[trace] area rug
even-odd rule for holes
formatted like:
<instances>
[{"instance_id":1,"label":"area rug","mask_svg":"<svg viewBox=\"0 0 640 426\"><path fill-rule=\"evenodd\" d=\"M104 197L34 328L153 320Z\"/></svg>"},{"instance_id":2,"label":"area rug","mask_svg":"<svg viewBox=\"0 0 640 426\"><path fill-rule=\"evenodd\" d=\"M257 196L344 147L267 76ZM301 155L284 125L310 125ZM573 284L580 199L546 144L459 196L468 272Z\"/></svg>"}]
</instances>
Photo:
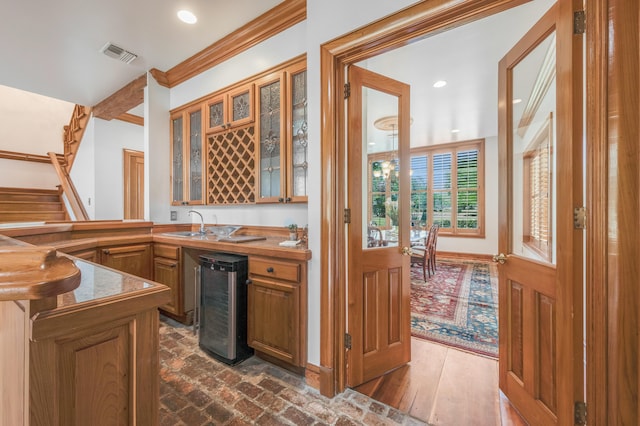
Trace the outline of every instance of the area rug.
<instances>
[{"instance_id":1,"label":"area rug","mask_svg":"<svg viewBox=\"0 0 640 426\"><path fill-rule=\"evenodd\" d=\"M498 312L497 279L495 272L491 273L492 264L479 262L438 260L436 273L424 281L421 266L411 267L411 336L436 342L492 358L498 358Z\"/></svg>"}]
</instances>

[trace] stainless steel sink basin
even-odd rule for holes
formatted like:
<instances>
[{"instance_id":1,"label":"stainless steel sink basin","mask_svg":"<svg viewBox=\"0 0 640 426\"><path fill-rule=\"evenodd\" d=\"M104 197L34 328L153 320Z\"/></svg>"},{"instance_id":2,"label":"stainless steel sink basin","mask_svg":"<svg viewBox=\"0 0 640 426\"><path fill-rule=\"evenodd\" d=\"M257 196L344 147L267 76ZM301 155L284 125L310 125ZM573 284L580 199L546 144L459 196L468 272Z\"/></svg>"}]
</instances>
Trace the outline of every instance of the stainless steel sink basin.
<instances>
[{"instance_id":1,"label":"stainless steel sink basin","mask_svg":"<svg viewBox=\"0 0 640 426\"><path fill-rule=\"evenodd\" d=\"M198 232L190 231L177 231L173 232L167 232L162 234L168 236L185 237L189 237L200 236L205 235Z\"/></svg>"}]
</instances>

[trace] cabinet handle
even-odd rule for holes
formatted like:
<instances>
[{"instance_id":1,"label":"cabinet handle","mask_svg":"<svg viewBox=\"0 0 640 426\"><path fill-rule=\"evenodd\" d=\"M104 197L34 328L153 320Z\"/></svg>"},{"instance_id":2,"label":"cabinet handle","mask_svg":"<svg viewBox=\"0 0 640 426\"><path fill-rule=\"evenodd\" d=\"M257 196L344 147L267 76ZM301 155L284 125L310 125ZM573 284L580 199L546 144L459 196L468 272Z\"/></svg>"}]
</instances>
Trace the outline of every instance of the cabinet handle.
<instances>
[{"instance_id":1,"label":"cabinet handle","mask_svg":"<svg viewBox=\"0 0 640 426\"><path fill-rule=\"evenodd\" d=\"M170 267L173 268L177 267L177 263L174 263L170 264Z\"/></svg>"},{"instance_id":2,"label":"cabinet handle","mask_svg":"<svg viewBox=\"0 0 640 426\"><path fill-rule=\"evenodd\" d=\"M110 254L110 250L108 249L104 249L103 252L104 254L108 255Z\"/></svg>"},{"instance_id":3,"label":"cabinet handle","mask_svg":"<svg viewBox=\"0 0 640 426\"><path fill-rule=\"evenodd\" d=\"M291 202L291 197L287 197L285 200L286 204L287 203Z\"/></svg>"},{"instance_id":4,"label":"cabinet handle","mask_svg":"<svg viewBox=\"0 0 640 426\"><path fill-rule=\"evenodd\" d=\"M252 284L252 280L251 279L247 279L246 281L246 285L248 285Z\"/></svg>"},{"instance_id":5,"label":"cabinet handle","mask_svg":"<svg viewBox=\"0 0 640 426\"><path fill-rule=\"evenodd\" d=\"M269 267L265 270L269 273L273 273L274 272L274 268L273 267Z\"/></svg>"},{"instance_id":6,"label":"cabinet handle","mask_svg":"<svg viewBox=\"0 0 640 426\"><path fill-rule=\"evenodd\" d=\"M283 203L284 201L284 200L281 196L279 199L278 197L278 202Z\"/></svg>"}]
</instances>

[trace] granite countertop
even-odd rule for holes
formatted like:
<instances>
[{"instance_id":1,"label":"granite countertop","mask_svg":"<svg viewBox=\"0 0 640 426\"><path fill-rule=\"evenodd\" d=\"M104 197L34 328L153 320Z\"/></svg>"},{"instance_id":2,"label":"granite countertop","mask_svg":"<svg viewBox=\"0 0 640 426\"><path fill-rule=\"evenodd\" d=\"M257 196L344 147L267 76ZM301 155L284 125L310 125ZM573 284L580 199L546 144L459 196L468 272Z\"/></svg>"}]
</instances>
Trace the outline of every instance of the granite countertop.
<instances>
[{"instance_id":1,"label":"granite countertop","mask_svg":"<svg viewBox=\"0 0 640 426\"><path fill-rule=\"evenodd\" d=\"M119 297L130 293L159 288L165 288L161 284L95 264L79 259L73 259L73 261L81 273L81 278L80 285L74 290L57 296L58 309L83 304L88 304L92 302L107 298Z\"/></svg>"}]
</instances>

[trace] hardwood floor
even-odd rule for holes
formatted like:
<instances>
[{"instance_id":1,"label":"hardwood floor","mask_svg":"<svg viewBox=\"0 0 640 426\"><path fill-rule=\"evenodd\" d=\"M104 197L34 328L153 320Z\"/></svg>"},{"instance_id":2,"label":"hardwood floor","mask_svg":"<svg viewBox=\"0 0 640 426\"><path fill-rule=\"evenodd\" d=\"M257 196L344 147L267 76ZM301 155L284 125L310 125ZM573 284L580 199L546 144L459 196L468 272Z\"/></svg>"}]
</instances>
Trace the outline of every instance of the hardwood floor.
<instances>
[{"instance_id":1,"label":"hardwood floor","mask_svg":"<svg viewBox=\"0 0 640 426\"><path fill-rule=\"evenodd\" d=\"M526 424L498 389L498 361L412 337L412 362L386 375L356 387L355 390L419 419L433 425L447 425L502 426L511 425L522 426Z\"/></svg>"}]
</instances>

